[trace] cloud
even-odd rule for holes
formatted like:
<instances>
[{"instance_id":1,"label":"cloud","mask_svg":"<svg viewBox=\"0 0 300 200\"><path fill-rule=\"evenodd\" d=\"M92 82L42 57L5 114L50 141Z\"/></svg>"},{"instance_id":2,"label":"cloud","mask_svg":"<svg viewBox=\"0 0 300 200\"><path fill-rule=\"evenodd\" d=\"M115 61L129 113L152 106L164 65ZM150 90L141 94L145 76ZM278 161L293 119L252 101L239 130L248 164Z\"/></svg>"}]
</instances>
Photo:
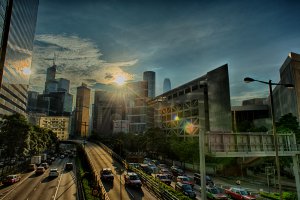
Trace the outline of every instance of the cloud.
<instances>
[{"instance_id":1,"label":"cloud","mask_svg":"<svg viewBox=\"0 0 300 200\"><path fill-rule=\"evenodd\" d=\"M129 81L134 79L135 75L124 71L124 67L133 67L138 61L137 59L125 61L113 62L107 62L101 59L102 54L99 48L90 40L73 35L55 35L45 34L43 35L37 35L34 44L34 50L32 64L32 74L30 78L30 89L34 89L42 92L44 87L47 67L52 66L54 62L57 66L57 73L56 78L65 78L70 80L72 88L79 86L82 81L92 87L98 83L105 84L110 84L114 81L114 77L118 75L123 75Z\"/></svg>"}]
</instances>

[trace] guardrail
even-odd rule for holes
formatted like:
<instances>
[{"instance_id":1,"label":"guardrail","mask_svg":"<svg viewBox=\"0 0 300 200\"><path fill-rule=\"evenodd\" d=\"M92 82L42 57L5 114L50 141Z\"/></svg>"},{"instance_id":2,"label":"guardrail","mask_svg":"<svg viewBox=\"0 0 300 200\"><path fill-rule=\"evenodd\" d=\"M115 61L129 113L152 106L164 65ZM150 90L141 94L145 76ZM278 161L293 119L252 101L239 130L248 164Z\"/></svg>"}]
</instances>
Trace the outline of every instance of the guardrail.
<instances>
[{"instance_id":1,"label":"guardrail","mask_svg":"<svg viewBox=\"0 0 300 200\"><path fill-rule=\"evenodd\" d=\"M98 196L103 200L110 200L110 199L104 187L100 178L97 173L98 171L95 167L94 163L93 162L90 158L87 152L84 149L85 156L86 156L91 169L92 169L93 175L94 180L96 183L97 188L94 188L93 193L94 196Z\"/></svg>"},{"instance_id":2,"label":"guardrail","mask_svg":"<svg viewBox=\"0 0 300 200\"><path fill-rule=\"evenodd\" d=\"M120 162L128 171L128 169L132 171L133 171L138 174L142 181L144 186L151 192L159 199L166 200L178 200L181 198L178 198L174 193L173 195L170 191L168 191L173 189L175 193L175 191L174 189L155 179L154 177L148 175L143 172L142 171L130 166L127 162L105 145L99 142L97 144L99 145L108 153L114 158ZM170 190L166 189L167 188L169 187L169 189Z\"/></svg>"}]
</instances>

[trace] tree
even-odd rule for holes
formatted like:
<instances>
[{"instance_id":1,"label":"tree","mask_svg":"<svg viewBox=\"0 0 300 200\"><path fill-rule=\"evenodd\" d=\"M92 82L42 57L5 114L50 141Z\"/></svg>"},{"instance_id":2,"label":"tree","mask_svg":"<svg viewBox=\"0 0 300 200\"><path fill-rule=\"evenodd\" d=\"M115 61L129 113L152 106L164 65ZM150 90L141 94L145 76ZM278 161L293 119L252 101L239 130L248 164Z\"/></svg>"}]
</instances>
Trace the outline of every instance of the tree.
<instances>
[{"instance_id":1,"label":"tree","mask_svg":"<svg viewBox=\"0 0 300 200\"><path fill-rule=\"evenodd\" d=\"M299 123L297 119L297 117L293 116L292 113L288 113L280 118L278 122L276 122L276 126L277 132L282 132L280 133L287 132L293 132L295 133L297 138L299 137Z\"/></svg>"},{"instance_id":2,"label":"tree","mask_svg":"<svg viewBox=\"0 0 300 200\"><path fill-rule=\"evenodd\" d=\"M15 114L11 115L5 115L2 120L1 123L1 135L0 135L2 142L2 144L6 146L7 154L7 156L12 157L14 157L16 154L21 155L26 155L28 151L29 147L29 139L31 127L24 116L19 114Z\"/></svg>"}]
</instances>

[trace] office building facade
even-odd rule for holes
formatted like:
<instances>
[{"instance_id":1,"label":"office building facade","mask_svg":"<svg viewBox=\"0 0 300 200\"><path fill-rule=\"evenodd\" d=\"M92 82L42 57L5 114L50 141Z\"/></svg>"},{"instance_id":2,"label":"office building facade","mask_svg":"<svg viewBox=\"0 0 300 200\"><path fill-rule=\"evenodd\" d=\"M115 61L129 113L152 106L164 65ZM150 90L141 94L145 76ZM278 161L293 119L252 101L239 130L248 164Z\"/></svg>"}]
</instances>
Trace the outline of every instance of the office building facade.
<instances>
[{"instance_id":1,"label":"office building facade","mask_svg":"<svg viewBox=\"0 0 300 200\"><path fill-rule=\"evenodd\" d=\"M90 95L91 91L87 86L86 84L82 83L82 85L78 87L77 88L76 100L75 115L75 134L76 136L85 138L88 136L90 120L90 112L89 114L90 106Z\"/></svg>"},{"instance_id":2,"label":"office building facade","mask_svg":"<svg viewBox=\"0 0 300 200\"><path fill-rule=\"evenodd\" d=\"M62 140L67 140L69 139L70 129L70 117L56 116L40 116L39 119L39 126L45 128L52 130L56 135L59 140L64 141Z\"/></svg>"},{"instance_id":3,"label":"office building facade","mask_svg":"<svg viewBox=\"0 0 300 200\"><path fill-rule=\"evenodd\" d=\"M0 2L0 29L1 43L0 66L0 117L4 115L10 115L15 113L19 113L26 116L27 96L29 80L29 74L25 73L31 67L33 44L39 0L5 0Z\"/></svg>"},{"instance_id":4,"label":"office building facade","mask_svg":"<svg viewBox=\"0 0 300 200\"><path fill-rule=\"evenodd\" d=\"M93 116L93 131L98 135L105 136L109 136L113 133L114 121L116 120L120 120L125 119L125 103L124 99L117 90L117 91L113 92L103 91L95 91L94 99Z\"/></svg>"},{"instance_id":5,"label":"office building facade","mask_svg":"<svg viewBox=\"0 0 300 200\"><path fill-rule=\"evenodd\" d=\"M275 120L277 121L284 115L290 113L297 117L299 123L300 119L300 54L298 54L291 52L286 59L280 69L280 83L285 84L293 84L294 88L290 89L283 86L276 86L273 91L273 97L275 116Z\"/></svg>"},{"instance_id":6,"label":"office building facade","mask_svg":"<svg viewBox=\"0 0 300 200\"><path fill-rule=\"evenodd\" d=\"M148 92L147 97L152 98L156 97L155 96L155 88L156 90L155 83L156 85L155 76L155 72L151 71L145 71L143 74L143 81L147 81L148 83Z\"/></svg>"},{"instance_id":7,"label":"office building facade","mask_svg":"<svg viewBox=\"0 0 300 200\"><path fill-rule=\"evenodd\" d=\"M148 122L148 107L147 103L149 99L148 94L148 81L136 81L138 82L134 82L128 83L126 85L126 99L127 103L126 108L127 118L129 125L129 132L136 133L142 133L148 129L149 127L150 129Z\"/></svg>"},{"instance_id":8,"label":"office building facade","mask_svg":"<svg viewBox=\"0 0 300 200\"><path fill-rule=\"evenodd\" d=\"M198 136L199 131L212 132L231 132L232 128L230 96L229 85L228 68L227 64L209 72L205 75L191 81L160 95L149 101L148 105L154 108L154 122L152 127L159 127L167 134L175 134L179 136Z\"/></svg>"}]
</instances>

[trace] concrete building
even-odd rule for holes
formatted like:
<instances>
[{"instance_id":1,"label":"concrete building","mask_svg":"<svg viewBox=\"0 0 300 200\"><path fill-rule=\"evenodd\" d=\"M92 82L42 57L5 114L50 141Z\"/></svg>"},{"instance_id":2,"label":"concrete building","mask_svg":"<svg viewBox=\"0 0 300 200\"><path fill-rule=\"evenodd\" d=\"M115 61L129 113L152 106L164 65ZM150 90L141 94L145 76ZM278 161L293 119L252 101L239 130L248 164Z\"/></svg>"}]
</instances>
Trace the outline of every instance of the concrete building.
<instances>
[{"instance_id":1,"label":"concrete building","mask_svg":"<svg viewBox=\"0 0 300 200\"><path fill-rule=\"evenodd\" d=\"M4 1L0 1L0 56L0 118L4 115L10 115L15 113L19 113L26 116L27 97L29 78L29 74L26 73L31 67L33 45L39 0L29 0L25 1L21 0L6 0Z\"/></svg>"},{"instance_id":2,"label":"concrete building","mask_svg":"<svg viewBox=\"0 0 300 200\"><path fill-rule=\"evenodd\" d=\"M163 93L168 92L170 89L171 91L171 82L169 78L165 78L163 84Z\"/></svg>"},{"instance_id":3,"label":"concrete building","mask_svg":"<svg viewBox=\"0 0 300 200\"><path fill-rule=\"evenodd\" d=\"M199 127L202 131L217 132L231 132L232 130L231 114L230 95L229 87L228 66L226 64L207 73L207 74L160 95L149 101L149 106L153 107L155 113L152 127L159 127L163 129L166 134L174 134L185 137L188 136L196 136L199 132Z\"/></svg>"},{"instance_id":4,"label":"concrete building","mask_svg":"<svg viewBox=\"0 0 300 200\"><path fill-rule=\"evenodd\" d=\"M91 90L88 88L86 84L82 83L82 85L78 87L77 88L76 102L75 113L75 135L77 136L86 138L87 137L89 132L90 116L89 109L90 111L90 94Z\"/></svg>"},{"instance_id":5,"label":"concrete building","mask_svg":"<svg viewBox=\"0 0 300 200\"><path fill-rule=\"evenodd\" d=\"M128 133L129 131L129 121L127 120L113 120L113 133Z\"/></svg>"},{"instance_id":6,"label":"concrete building","mask_svg":"<svg viewBox=\"0 0 300 200\"><path fill-rule=\"evenodd\" d=\"M103 91L95 91L94 101L93 114L93 130L97 135L101 135L110 136L113 132L114 123L112 123L116 120L120 120L125 119L125 108L126 108L124 99L120 94L118 91L113 92Z\"/></svg>"},{"instance_id":7,"label":"concrete building","mask_svg":"<svg viewBox=\"0 0 300 200\"><path fill-rule=\"evenodd\" d=\"M287 88L283 86L276 86L273 91L273 98L275 114L275 120L278 121L280 117L286 114L291 113L298 118L298 121L300 121L300 54L298 54L291 52L286 59L282 65L280 69L280 83L287 84L294 84L295 87L292 89Z\"/></svg>"},{"instance_id":8,"label":"concrete building","mask_svg":"<svg viewBox=\"0 0 300 200\"><path fill-rule=\"evenodd\" d=\"M156 83L155 78L155 72L151 71L145 71L143 74L143 80L148 82L148 92L147 97L152 98L156 97L155 96L155 88L156 90L155 83L156 85L155 81Z\"/></svg>"},{"instance_id":9,"label":"concrete building","mask_svg":"<svg viewBox=\"0 0 300 200\"><path fill-rule=\"evenodd\" d=\"M69 116L72 114L73 100L73 95L69 94L70 81L63 78L55 79L56 73L56 68L57 66L53 63L52 67L47 68L45 87L44 94L37 94L37 98L33 98L33 91L30 91L29 95L28 102L27 110L31 112L44 113L49 116ZM35 108L32 106L35 105Z\"/></svg>"},{"instance_id":10,"label":"concrete building","mask_svg":"<svg viewBox=\"0 0 300 200\"><path fill-rule=\"evenodd\" d=\"M263 126L267 128L271 128L272 124L270 116L270 111L267 98L254 98L256 99L252 99L246 100L242 102L242 106L232 106L231 110L232 114L232 120L233 131L236 132L240 132L239 128L242 124L243 123L247 122L252 123L255 127L259 127Z\"/></svg>"},{"instance_id":11,"label":"concrete building","mask_svg":"<svg viewBox=\"0 0 300 200\"><path fill-rule=\"evenodd\" d=\"M147 103L149 99L148 96L148 83L150 82L144 81L137 81L139 82L135 82L127 83L125 87L126 95L126 99L127 103L126 107L127 119L129 123L129 132L136 133L141 133L145 131L149 128L150 128L148 122L148 107Z\"/></svg>"},{"instance_id":12,"label":"concrete building","mask_svg":"<svg viewBox=\"0 0 300 200\"><path fill-rule=\"evenodd\" d=\"M40 116L39 121L39 126L45 128L52 130L57 136L59 140L67 140L69 139L70 129L70 117L54 116Z\"/></svg>"}]
</instances>

